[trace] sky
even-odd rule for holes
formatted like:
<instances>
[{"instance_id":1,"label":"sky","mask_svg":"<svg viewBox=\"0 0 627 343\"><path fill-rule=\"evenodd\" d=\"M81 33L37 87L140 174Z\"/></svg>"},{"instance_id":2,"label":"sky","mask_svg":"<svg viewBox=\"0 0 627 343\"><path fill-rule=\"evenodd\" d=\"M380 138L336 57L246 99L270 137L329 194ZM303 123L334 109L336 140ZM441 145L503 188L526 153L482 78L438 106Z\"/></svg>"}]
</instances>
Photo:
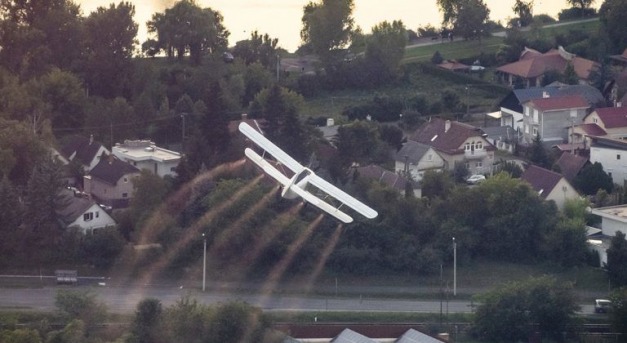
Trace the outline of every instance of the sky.
<instances>
[{"instance_id":1,"label":"sky","mask_svg":"<svg viewBox=\"0 0 627 343\"><path fill-rule=\"evenodd\" d=\"M294 52L300 43L301 20L304 6L311 0L196 0L197 5L204 8L208 7L221 13L224 18L224 24L230 32L229 46L233 46L237 41L249 38L252 31L256 30L261 34L268 33L270 37L279 39L279 46ZM384 21L401 20L407 29L415 30L419 27L429 24L439 27L442 17L434 0L354 0L354 8L353 15L356 25L360 26L365 33L369 33L373 26ZM154 13L163 11L176 2L171 0L131 0L136 9L135 21L139 24L138 40L140 44L147 39L146 23ZM504 22L510 17L514 16L512 9L515 0L483 0L491 11L490 19ZM556 18L561 9L569 7L566 0L535 0L534 14L547 14ZM85 16L100 6L108 6L113 0L78 0Z\"/></svg>"}]
</instances>

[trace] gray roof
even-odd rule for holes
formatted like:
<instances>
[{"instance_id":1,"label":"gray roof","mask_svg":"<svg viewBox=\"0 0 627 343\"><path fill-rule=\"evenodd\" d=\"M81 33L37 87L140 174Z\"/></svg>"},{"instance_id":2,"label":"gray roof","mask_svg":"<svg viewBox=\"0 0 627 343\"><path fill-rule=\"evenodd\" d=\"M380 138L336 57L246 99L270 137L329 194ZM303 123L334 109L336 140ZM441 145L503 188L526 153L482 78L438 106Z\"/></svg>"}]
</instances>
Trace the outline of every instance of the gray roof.
<instances>
[{"instance_id":1,"label":"gray roof","mask_svg":"<svg viewBox=\"0 0 627 343\"><path fill-rule=\"evenodd\" d=\"M483 132L490 138L496 139L497 138L503 139L512 138L512 139L517 137L516 129L515 131L511 126L507 125L506 126L502 126L488 127L482 128Z\"/></svg>"},{"instance_id":2,"label":"gray roof","mask_svg":"<svg viewBox=\"0 0 627 343\"><path fill-rule=\"evenodd\" d=\"M59 218L65 226L69 225L86 212L89 208L95 204L95 202L87 198L83 197L75 196L74 192L68 189L65 189L60 192L60 196L62 204L61 208L57 210Z\"/></svg>"},{"instance_id":3,"label":"gray roof","mask_svg":"<svg viewBox=\"0 0 627 343\"><path fill-rule=\"evenodd\" d=\"M395 157L396 161L404 162L407 155L407 162L414 164L418 163L431 147L425 144L424 144L410 140L409 139L397 153Z\"/></svg>"},{"instance_id":4,"label":"gray roof","mask_svg":"<svg viewBox=\"0 0 627 343\"><path fill-rule=\"evenodd\" d=\"M349 329L344 329L341 333L330 341L330 343L378 343L374 340Z\"/></svg>"},{"instance_id":5,"label":"gray roof","mask_svg":"<svg viewBox=\"0 0 627 343\"><path fill-rule=\"evenodd\" d=\"M418 331L414 329L410 329L402 335L395 343L442 343L442 341Z\"/></svg>"},{"instance_id":6,"label":"gray roof","mask_svg":"<svg viewBox=\"0 0 627 343\"><path fill-rule=\"evenodd\" d=\"M119 160L119 159L112 155L108 155L110 156L102 158L98 164L90 171L90 175L108 183L114 186L125 174L139 174L140 170L134 166L124 161Z\"/></svg>"}]
</instances>

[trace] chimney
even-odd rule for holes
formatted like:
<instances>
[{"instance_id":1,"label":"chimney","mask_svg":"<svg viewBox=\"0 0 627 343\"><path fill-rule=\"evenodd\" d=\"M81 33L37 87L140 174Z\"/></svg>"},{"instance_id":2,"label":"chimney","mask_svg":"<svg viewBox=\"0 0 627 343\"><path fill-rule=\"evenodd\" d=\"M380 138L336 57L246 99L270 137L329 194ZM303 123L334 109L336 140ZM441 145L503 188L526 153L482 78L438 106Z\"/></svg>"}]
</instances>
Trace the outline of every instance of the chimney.
<instances>
[{"instance_id":1,"label":"chimney","mask_svg":"<svg viewBox=\"0 0 627 343\"><path fill-rule=\"evenodd\" d=\"M242 121L247 120L247 118L248 114L246 113L242 113L241 118Z\"/></svg>"},{"instance_id":2,"label":"chimney","mask_svg":"<svg viewBox=\"0 0 627 343\"><path fill-rule=\"evenodd\" d=\"M329 126L334 126L334 119L332 118L327 118L326 126L331 127Z\"/></svg>"},{"instance_id":3,"label":"chimney","mask_svg":"<svg viewBox=\"0 0 627 343\"><path fill-rule=\"evenodd\" d=\"M548 92L547 91L543 91L542 96L544 98L549 98L550 96Z\"/></svg>"},{"instance_id":4,"label":"chimney","mask_svg":"<svg viewBox=\"0 0 627 343\"><path fill-rule=\"evenodd\" d=\"M451 122L450 120L446 120L445 123L445 133L448 132L451 126Z\"/></svg>"}]
</instances>

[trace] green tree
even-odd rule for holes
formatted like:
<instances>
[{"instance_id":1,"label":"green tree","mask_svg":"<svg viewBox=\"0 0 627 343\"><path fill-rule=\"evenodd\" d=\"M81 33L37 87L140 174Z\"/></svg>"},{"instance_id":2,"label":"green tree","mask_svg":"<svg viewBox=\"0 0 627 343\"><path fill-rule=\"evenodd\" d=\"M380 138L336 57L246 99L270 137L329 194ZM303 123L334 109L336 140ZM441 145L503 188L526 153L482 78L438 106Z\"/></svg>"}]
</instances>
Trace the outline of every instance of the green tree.
<instances>
[{"instance_id":1,"label":"green tree","mask_svg":"<svg viewBox=\"0 0 627 343\"><path fill-rule=\"evenodd\" d=\"M27 87L38 97L45 107L45 117L51 121L53 129L73 129L78 131L85 124L85 110L87 99L82 82L74 74L55 68L37 80L31 81Z\"/></svg>"},{"instance_id":2,"label":"green tree","mask_svg":"<svg viewBox=\"0 0 627 343\"><path fill-rule=\"evenodd\" d=\"M613 331L620 333L623 335L627 335L627 287L621 287L613 290L610 296L610 299L612 303L612 310L610 313L610 317L612 325Z\"/></svg>"},{"instance_id":3,"label":"green tree","mask_svg":"<svg viewBox=\"0 0 627 343\"><path fill-rule=\"evenodd\" d=\"M583 18L586 9L590 7L596 1L594 0L567 0L567 1L571 6L579 8Z\"/></svg>"},{"instance_id":4,"label":"green tree","mask_svg":"<svg viewBox=\"0 0 627 343\"><path fill-rule=\"evenodd\" d=\"M432 200L437 197L444 199L448 197L454 186L454 182L450 175L446 173L442 173L434 171L426 171L421 182L422 184L422 195Z\"/></svg>"},{"instance_id":5,"label":"green tree","mask_svg":"<svg viewBox=\"0 0 627 343\"><path fill-rule=\"evenodd\" d=\"M594 195L601 189L605 190L607 193L611 193L614 185L611 176L604 172L602 163L596 162L593 164L585 166L579 174L574 178L573 183L574 187L584 194L589 195Z\"/></svg>"},{"instance_id":6,"label":"green tree","mask_svg":"<svg viewBox=\"0 0 627 343\"><path fill-rule=\"evenodd\" d=\"M8 69L26 79L43 74L52 66L69 69L82 59L82 26L79 6L71 1L62 0L56 1L42 1L28 0L24 1L12 0L2 0L0 4L0 44L3 48L0 52L0 63Z\"/></svg>"},{"instance_id":7,"label":"green tree","mask_svg":"<svg viewBox=\"0 0 627 343\"><path fill-rule=\"evenodd\" d=\"M530 161L539 166L546 169L550 168L551 164L552 164L550 160L549 156L543 144L539 134L534 137L529 157Z\"/></svg>"},{"instance_id":8,"label":"green tree","mask_svg":"<svg viewBox=\"0 0 627 343\"><path fill-rule=\"evenodd\" d=\"M116 259L122 251L126 242L124 238L115 227L101 228L94 234L85 236L81 246L82 253L81 254L83 260L97 268L105 270L113 265Z\"/></svg>"},{"instance_id":9,"label":"green tree","mask_svg":"<svg viewBox=\"0 0 627 343\"><path fill-rule=\"evenodd\" d=\"M565 69L560 78L561 81L569 85L577 85L579 82L579 77L576 72L572 63L568 63Z\"/></svg>"},{"instance_id":10,"label":"green tree","mask_svg":"<svg viewBox=\"0 0 627 343\"><path fill-rule=\"evenodd\" d=\"M5 175L0 182L0 234L3 238L0 242L0 265L6 265L15 255L17 251L17 243L19 240L19 227L22 222L22 215L23 209L20 202L16 201L19 194Z\"/></svg>"},{"instance_id":11,"label":"green tree","mask_svg":"<svg viewBox=\"0 0 627 343\"><path fill-rule=\"evenodd\" d=\"M553 340L559 340L563 339L562 333L569 330L569 325L574 323L576 313L579 309L571 285L549 277L539 277L520 282L513 282L497 288L492 291L480 295L476 298L480 304L476 309L474 321L474 332L479 338L492 342L507 342L526 341L533 330L538 330L541 335ZM532 324L538 324L537 328L532 329Z\"/></svg>"},{"instance_id":12,"label":"green tree","mask_svg":"<svg viewBox=\"0 0 627 343\"><path fill-rule=\"evenodd\" d=\"M345 168L354 163L362 165L367 165L373 161L377 148L381 143L378 127L373 123L366 121L357 121L350 125L341 126L338 130L337 136L334 139L342 164Z\"/></svg>"},{"instance_id":13,"label":"green tree","mask_svg":"<svg viewBox=\"0 0 627 343\"><path fill-rule=\"evenodd\" d=\"M199 65L205 53L212 54L226 50L229 33L223 25L223 18L220 13L209 8L201 8L192 0L183 0L175 3L173 7L167 9L162 13L155 13L147 24L149 33L157 34L157 49L165 51L168 57L176 56L180 61L188 51L192 62ZM145 46L154 49L152 45Z\"/></svg>"},{"instance_id":14,"label":"green tree","mask_svg":"<svg viewBox=\"0 0 627 343\"><path fill-rule=\"evenodd\" d=\"M132 58L135 46L137 43L136 38L138 26L133 20L135 13L135 6L130 2L120 2L117 6L111 3L109 7L99 7L85 19L85 28L87 39L87 60L84 72L87 86L92 94L108 98L114 98L120 96L130 96L130 83L133 70Z\"/></svg>"},{"instance_id":15,"label":"green tree","mask_svg":"<svg viewBox=\"0 0 627 343\"><path fill-rule=\"evenodd\" d=\"M525 1L521 0L516 0L514 5L512 9L517 16L521 26L526 26L530 24L533 19L533 10L534 0Z\"/></svg>"},{"instance_id":16,"label":"green tree","mask_svg":"<svg viewBox=\"0 0 627 343\"><path fill-rule=\"evenodd\" d=\"M613 284L620 287L627 285L627 269L624 268L627 262L627 242L625 234L619 231L618 230L613 238L612 236L610 247L607 251L607 263L605 267L608 273L608 277Z\"/></svg>"},{"instance_id":17,"label":"green tree","mask_svg":"<svg viewBox=\"0 0 627 343\"><path fill-rule=\"evenodd\" d=\"M456 34L460 35L466 39L480 38L485 28L485 24L489 18L490 11L482 0L437 0L436 2L443 15L442 25L446 27L451 27Z\"/></svg>"},{"instance_id":18,"label":"green tree","mask_svg":"<svg viewBox=\"0 0 627 343\"><path fill-rule=\"evenodd\" d=\"M277 62L278 44L278 38L272 38L267 34L261 35L256 30L251 33L250 39L246 40L238 41L235 45L232 50L234 57L238 57L242 59L246 65L258 62L266 68L274 68Z\"/></svg>"},{"instance_id":19,"label":"green tree","mask_svg":"<svg viewBox=\"0 0 627 343\"><path fill-rule=\"evenodd\" d=\"M405 47L407 43L407 35L405 27L401 21L394 21L391 23L385 21L372 27L372 33L367 39L367 43L365 53L365 58L371 78L375 84L395 79L398 73L399 66L405 52Z\"/></svg>"},{"instance_id":20,"label":"green tree","mask_svg":"<svg viewBox=\"0 0 627 343\"><path fill-rule=\"evenodd\" d=\"M57 212L65 208L67 204L62 196L60 192L64 186L62 178L62 169L60 163L49 156L39 161L32 173L28 182L26 192L26 198L25 223L27 230L25 235L29 252L38 251L49 252L55 249L62 236L62 230L57 221Z\"/></svg>"},{"instance_id":21,"label":"green tree","mask_svg":"<svg viewBox=\"0 0 627 343\"><path fill-rule=\"evenodd\" d=\"M627 44L627 31L625 28L625 16L627 16L627 0L605 0L600 8L599 13L601 25L601 29L608 38L611 46L611 50L620 54Z\"/></svg>"},{"instance_id":22,"label":"green tree","mask_svg":"<svg viewBox=\"0 0 627 343\"><path fill-rule=\"evenodd\" d=\"M165 338L162 331L163 313L162 304L158 299L152 298L142 300L138 304L135 312L135 316L131 325L131 333L127 340L128 343L157 343L166 342Z\"/></svg>"},{"instance_id":23,"label":"green tree","mask_svg":"<svg viewBox=\"0 0 627 343\"><path fill-rule=\"evenodd\" d=\"M350 42L351 33L353 29L354 20L352 16L354 5L353 0L320 0L317 2L311 1L304 7L303 11L301 37L304 44L310 46L315 54L318 55L322 63L330 72L333 66L343 58L341 52Z\"/></svg>"},{"instance_id":24,"label":"green tree","mask_svg":"<svg viewBox=\"0 0 627 343\"><path fill-rule=\"evenodd\" d=\"M39 333L36 329L24 328L19 329L11 330L4 330L0 331L0 341L4 343L42 343Z\"/></svg>"},{"instance_id":25,"label":"green tree","mask_svg":"<svg viewBox=\"0 0 627 343\"><path fill-rule=\"evenodd\" d=\"M85 335L89 334L96 326L96 325L102 323L107 318L107 310L105 305L97 300L95 294L89 291L57 290L55 297L55 305L57 310L65 319L72 320L80 320L84 323L85 327L84 331Z\"/></svg>"},{"instance_id":26,"label":"green tree","mask_svg":"<svg viewBox=\"0 0 627 343\"><path fill-rule=\"evenodd\" d=\"M145 219L149 217L153 212L166 198L170 190L170 185L164 179L148 170L142 170L140 176L133 179L134 192L130 204L130 209L132 216L136 220L135 225L137 227L141 227Z\"/></svg>"}]
</instances>

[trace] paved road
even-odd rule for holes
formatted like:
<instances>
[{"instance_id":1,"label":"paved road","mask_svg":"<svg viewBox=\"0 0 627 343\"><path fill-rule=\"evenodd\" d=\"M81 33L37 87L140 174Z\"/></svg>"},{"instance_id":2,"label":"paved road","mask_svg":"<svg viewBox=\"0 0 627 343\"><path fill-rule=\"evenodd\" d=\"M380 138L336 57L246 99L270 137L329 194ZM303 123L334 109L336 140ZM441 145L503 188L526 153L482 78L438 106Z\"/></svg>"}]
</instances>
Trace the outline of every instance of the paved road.
<instances>
[{"instance_id":1,"label":"paved road","mask_svg":"<svg viewBox=\"0 0 627 343\"><path fill-rule=\"evenodd\" d=\"M160 299L164 306L168 306L185 296L189 296L204 304L214 304L232 301L243 301L267 311L307 311L312 312L335 311L352 311L361 312L366 311L432 313L439 313L441 308L444 313L467 313L472 311L472 305L470 301L460 300L452 300L440 302L439 300L420 300L366 297L359 296L351 297L314 297L295 295L272 295L266 296L259 294L234 294L218 291L213 291L204 293L195 289L190 290L177 287L141 287L137 288L111 287L61 286L57 287L29 288L0 288L0 310L5 309L35 310L50 311L55 309L54 298L58 289L91 290L99 300L106 304L110 312L119 313L131 313L135 310L137 303L143 299L150 298ZM583 304L581 313L592 313L593 305Z\"/></svg>"}]
</instances>

